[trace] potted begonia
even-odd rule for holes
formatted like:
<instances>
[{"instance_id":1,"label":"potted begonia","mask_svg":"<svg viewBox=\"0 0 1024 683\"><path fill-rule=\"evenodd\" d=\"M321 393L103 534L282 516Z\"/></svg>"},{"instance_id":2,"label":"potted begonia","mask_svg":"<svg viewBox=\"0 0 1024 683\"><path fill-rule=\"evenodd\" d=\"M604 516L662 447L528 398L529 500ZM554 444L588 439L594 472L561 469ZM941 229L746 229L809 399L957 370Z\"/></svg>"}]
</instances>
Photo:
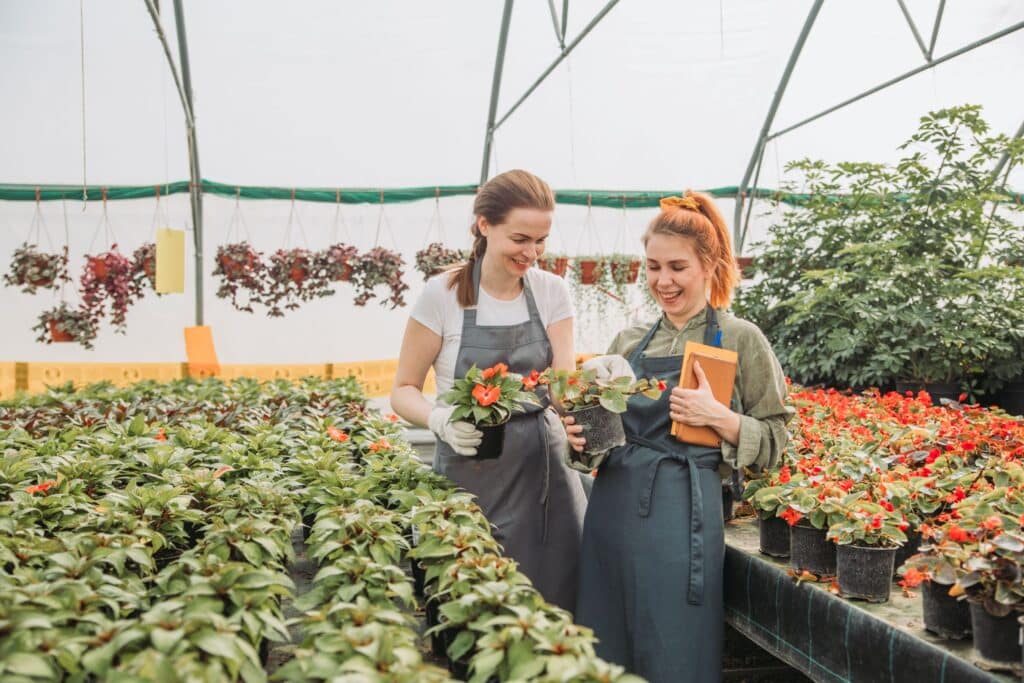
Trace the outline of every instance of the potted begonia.
<instances>
[{"instance_id":1,"label":"potted begonia","mask_svg":"<svg viewBox=\"0 0 1024 683\"><path fill-rule=\"evenodd\" d=\"M456 379L451 389L442 396L442 400L455 408L450 418L452 422L462 420L470 422L483 433L483 439L477 449L477 459L491 459L500 457L503 451L505 426L513 414L525 410L524 405L540 405L537 395L532 391L531 380L515 373L509 372L506 364L500 362L490 368L480 369L474 363L463 378Z\"/></svg>"},{"instance_id":2,"label":"potted begonia","mask_svg":"<svg viewBox=\"0 0 1024 683\"><path fill-rule=\"evenodd\" d=\"M905 533L909 524L891 502L883 498L871 501L863 490L848 495L837 502L838 512L830 523L826 538L837 543L837 570L840 595L874 602L888 602L896 550L907 540Z\"/></svg>"},{"instance_id":3,"label":"potted begonia","mask_svg":"<svg viewBox=\"0 0 1024 683\"><path fill-rule=\"evenodd\" d=\"M612 378L598 378L596 370L557 370L549 368L537 377L530 376L529 380L549 384L552 396L563 411L572 416L575 423L583 426L583 436L587 442L583 454L570 449L568 466L588 473L599 466L613 449L626 443L621 414L627 410L627 401L629 397L639 394L656 401L667 387L662 380L654 378L633 379L627 376Z\"/></svg>"},{"instance_id":4,"label":"potted begonia","mask_svg":"<svg viewBox=\"0 0 1024 683\"><path fill-rule=\"evenodd\" d=\"M57 288L62 281L70 281L67 270L68 260L68 251L66 246L60 253L49 253L40 251L35 244L24 243L13 252L8 272L4 276L4 282L9 286L20 287L23 292L33 294L40 289Z\"/></svg>"}]
</instances>

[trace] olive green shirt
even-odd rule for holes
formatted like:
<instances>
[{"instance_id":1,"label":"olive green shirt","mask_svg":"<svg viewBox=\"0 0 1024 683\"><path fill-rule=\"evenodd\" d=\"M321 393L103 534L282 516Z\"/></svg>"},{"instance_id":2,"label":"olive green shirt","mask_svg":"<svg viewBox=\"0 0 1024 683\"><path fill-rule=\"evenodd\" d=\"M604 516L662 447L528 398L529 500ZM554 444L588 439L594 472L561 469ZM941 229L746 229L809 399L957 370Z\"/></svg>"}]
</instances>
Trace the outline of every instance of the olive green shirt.
<instances>
[{"instance_id":1,"label":"olive green shirt","mask_svg":"<svg viewBox=\"0 0 1024 683\"><path fill-rule=\"evenodd\" d=\"M740 414L739 440L736 446L722 440L722 452L725 465L720 471L723 476L729 476L731 469L741 467L769 469L779 463L789 437L785 425L795 412L785 405L787 391L784 373L768 341L755 324L718 310L717 315L722 335L722 347L738 353L738 364L731 407ZM663 314L658 328L642 357L658 357L682 355L686 341L703 342L707 313L706 308L678 328ZM629 357L650 328L649 322L621 330L611 343L608 353Z\"/></svg>"}]
</instances>

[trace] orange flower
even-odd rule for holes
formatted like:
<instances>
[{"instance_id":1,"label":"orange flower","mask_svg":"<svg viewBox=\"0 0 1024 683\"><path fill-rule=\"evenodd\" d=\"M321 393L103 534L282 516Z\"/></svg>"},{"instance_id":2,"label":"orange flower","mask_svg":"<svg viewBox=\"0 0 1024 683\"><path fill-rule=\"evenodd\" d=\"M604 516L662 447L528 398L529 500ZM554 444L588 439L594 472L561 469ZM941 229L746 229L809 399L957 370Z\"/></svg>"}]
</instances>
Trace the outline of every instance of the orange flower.
<instances>
[{"instance_id":1,"label":"orange flower","mask_svg":"<svg viewBox=\"0 0 1024 683\"><path fill-rule=\"evenodd\" d=\"M507 376L508 366L504 363L500 362L492 367L484 369L481 374L483 379L489 379L493 377L497 374L503 377Z\"/></svg>"},{"instance_id":2,"label":"orange flower","mask_svg":"<svg viewBox=\"0 0 1024 683\"><path fill-rule=\"evenodd\" d=\"M52 487L59 483L55 480L50 480L37 484L28 486L23 490L32 495L39 493L45 493Z\"/></svg>"},{"instance_id":3,"label":"orange flower","mask_svg":"<svg viewBox=\"0 0 1024 683\"><path fill-rule=\"evenodd\" d=\"M947 532L947 538L952 541L957 542L967 542L971 540L971 536L969 532L954 524L950 526Z\"/></svg>"},{"instance_id":4,"label":"orange flower","mask_svg":"<svg viewBox=\"0 0 1024 683\"><path fill-rule=\"evenodd\" d=\"M380 451L389 449L392 447L389 441L385 438L382 438L377 441L371 444L369 448L370 451L375 453Z\"/></svg>"},{"instance_id":5,"label":"orange flower","mask_svg":"<svg viewBox=\"0 0 1024 683\"><path fill-rule=\"evenodd\" d=\"M788 525L793 526L802 519L803 515L799 511L789 508L787 510L778 516L786 521Z\"/></svg>"},{"instance_id":6,"label":"orange flower","mask_svg":"<svg viewBox=\"0 0 1024 683\"><path fill-rule=\"evenodd\" d=\"M153 438L159 441L166 441L167 437L163 428L161 427L158 432Z\"/></svg>"},{"instance_id":7,"label":"orange flower","mask_svg":"<svg viewBox=\"0 0 1024 683\"><path fill-rule=\"evenodd\" d=\"M530 390L534 389L537 385L539 381L539 377L540 373L536 370L533 370L528 377L524 377L522 381L523 385L525 389Z\"/></svg>"},{"instance_id":8,"label":"orange flower","mask_svg":"<svg viewBox=\"0 0 1024 683\"><path fill-rule=\"evenodd\" d=\"M233 471L233 467L225 465L217 469L214 473L212 477L213 479L217 479L229 471Z\"/></svg>"},{"instance_id":9,"label":"orange flower","mask_svg":"<svg viewBox=\"0 0 1024 683\"><path fill-rule=\"evenodd\" d=\"M488 406L494 403L500 398L501 392L500 387L494 386L489 387L481 384L477 384L472 391L472 397L482 406Z\"/></svg>"},{"instance_id":10,"label":"orange flower","mask_svg":"<svg viewBox=\"0 0 1024 683\"><path fill-rule=\"evenodd\" d=\"M924 581L929 579L928 574L915 568L909 568L904 574L902 580L898 582L898 585L908 588L917 587Z\"/></svg>"},{"instance_id":11,"label":"orange flower","mask_svg":"<svg viewBox=\"0 0 1024 683\"><path fill-rule=\"evenodd\" d=\"M391 413L387 415L387 419L391 422L393 423L398 421L399 417L395 414Z\"/></svg>"},{"instance_id":12,"label":"orange flower","mask_svg":"<svg viewBox=\"0 0 1024 683\"><path fill-rule=\"evenodd\" d=\"M997 515L992 515L984 520L981 525L981 526L987 530L992 530L997 529L1002 527L1002 522L1001 518Z\"/></svg>"},{"instance_id":13,"label":"orange flower","mask_svg":"<svg viewBox=\"0 0 1024 683\"><path fill-rule=\"evenodd\" d=\"M780 471L778 479L779 483L786 483L790 482L791 478L791 471L788 465L785 465Z\"/></svg>"},{"instance_id":14,"label":"orange flower","mask_svg":"<svg viewBox=\"0 0 1024 683\"><path fill-rule=\"evenodd\" d=\"M343 431L333 426L329 426L327 429L327 433L330 438L339 442L344 442L349 439L349 435Z\"/></svg>"}]
</instances>

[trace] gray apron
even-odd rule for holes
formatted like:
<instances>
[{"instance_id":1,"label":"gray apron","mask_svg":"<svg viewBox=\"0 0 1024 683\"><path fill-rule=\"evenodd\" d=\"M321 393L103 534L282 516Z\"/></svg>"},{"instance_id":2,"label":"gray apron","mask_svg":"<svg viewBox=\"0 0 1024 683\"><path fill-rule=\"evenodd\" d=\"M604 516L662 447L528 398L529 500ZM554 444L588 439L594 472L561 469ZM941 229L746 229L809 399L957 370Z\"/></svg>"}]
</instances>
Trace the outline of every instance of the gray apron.
<instances>
[{"instance_id":1,"label":"gray apron","mask_svg":"<svg viewBox=\"0 0 1024 683\"><path fill-rule=\"evenodd\" d=\"M669 391L656 401L640 395L631 397L623 417L627 443L613 451L598 472L587 508L581 553L581 579L576 622L592 628L598 639L597 654L654 683L711 682L720 680L722 663L724 527L719 473L721 450L679 443L670 433ZM637 377L659 377L671 387L678 385L683 356L644 358L643 353L661 322L654 325L628 359ZM714 309L708 308L704 344L712 344L719 327Z\"/></svg>"},{"instance_id":2,"label":"gray apron","mask_svg":"<svg viewBox=\"0 0 1024 683\"><path fill-rule=\"evenodd\" d=\"M584 511L586 503L579 476L563 464L561 455L568 449L565 433L557 414L550 408L546 387L536 387L545 407L526 406L526 412L514 414L506 426L502 457L488 461L455 454L448 444L438 439L433 469L476 496L486 518L495 526L494 537L503 547L505 555L514 559L547 601L573 612L578 585L578 561ZM530 320L516 325L479 326L476 309L464 309L461 341L454 372L455 377L463 377L474 363L482 369L504 361L512 372L525 375L551 366L552 347L537 308L527 277L522 278ZM480 261L474 267L474 286L479 301Z\"/></svg>"}]
</instances>

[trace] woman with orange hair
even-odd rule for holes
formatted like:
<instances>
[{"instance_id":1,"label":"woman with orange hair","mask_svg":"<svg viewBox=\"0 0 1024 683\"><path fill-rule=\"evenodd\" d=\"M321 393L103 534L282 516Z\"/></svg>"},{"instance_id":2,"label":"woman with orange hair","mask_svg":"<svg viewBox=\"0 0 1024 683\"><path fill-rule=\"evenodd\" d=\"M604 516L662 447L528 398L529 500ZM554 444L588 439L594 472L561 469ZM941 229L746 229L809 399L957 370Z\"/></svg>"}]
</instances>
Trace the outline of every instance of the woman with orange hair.
<instances>
[{"instance_id":1,"label":"woman with orange hair","mask_svg":"<svg viewBox=\"0 0 1024 683\"><path fill-rule=\"evenodd\" d=\"M640 395L632 396L623 417L627 443L602 456L584 522L576 619L595 630L598 654L655 683L719 680L722 666L724 529L720 478L741 467L768 467L777 462L788 439L785 424L792 413L784 404L786 389L783 372L766 338L756 326L724 311L739 278L726 225L710 196L688 191L685 196L662 199L660 212L643 235L648 285L663 314L654 324L626 328L615 337L608 354L585 362L601 376L655 376L674 388L656 401ZM678 388L685 342L696 341L737 351L738 365L731 407L716 402L702 370L695 364L698 389ZM712 428L721 438L721 449L683 444L669 434L671 421ZM582 428L568 416L563 419L572 449L585 452Z\"/></svg>"}]
</instances>

